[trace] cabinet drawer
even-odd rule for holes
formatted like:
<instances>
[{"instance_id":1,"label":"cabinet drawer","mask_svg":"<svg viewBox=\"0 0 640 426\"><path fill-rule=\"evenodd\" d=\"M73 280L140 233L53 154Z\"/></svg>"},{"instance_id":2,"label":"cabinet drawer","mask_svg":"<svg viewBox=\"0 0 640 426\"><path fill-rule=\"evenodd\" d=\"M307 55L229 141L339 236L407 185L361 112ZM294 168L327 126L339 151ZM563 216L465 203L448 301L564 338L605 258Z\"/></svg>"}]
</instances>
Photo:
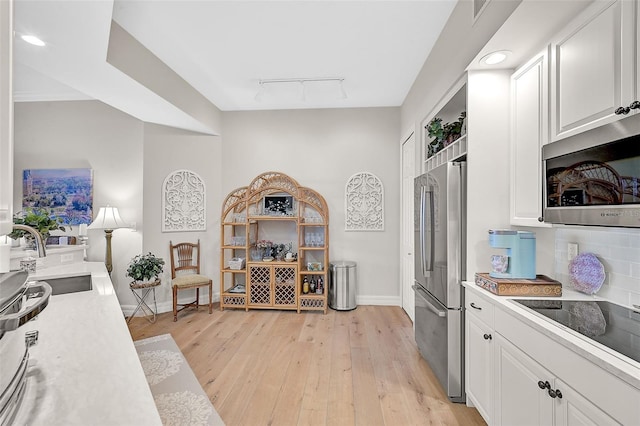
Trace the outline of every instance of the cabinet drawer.
<instances>
[{"instance_id":1,"label":"cabinet drawer","mask_svg":"<svg viewBox=\"0 0 640 426\"><path fill-rule=\"evenodd\" d=\"M487 325L492 328L494 327L494 306L491 301L472 290L465 290L465 309L470 312L472 312Z\"/></svg>"}]
</instances>

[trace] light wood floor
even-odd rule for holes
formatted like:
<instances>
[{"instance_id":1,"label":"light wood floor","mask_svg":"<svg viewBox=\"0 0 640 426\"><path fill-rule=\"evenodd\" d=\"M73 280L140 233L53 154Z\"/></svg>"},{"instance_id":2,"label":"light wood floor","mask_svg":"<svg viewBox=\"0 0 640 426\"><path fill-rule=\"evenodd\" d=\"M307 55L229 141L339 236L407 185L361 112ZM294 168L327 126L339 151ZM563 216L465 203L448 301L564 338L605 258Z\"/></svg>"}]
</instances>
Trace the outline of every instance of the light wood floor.
<instances>
[{"instance_id":1,"label":"light wood floor","mask_svg":"<svg viewBox=\"0 0 640 426\"><path fill-rule=\"evenodd\" d=\"M374 306L358 306L354 311L340 312L329 310L327 314L263 310L215 310L210 316L206 309L182 311L174 324L171 312L159 315L156 324L151 324L143 318L134 318L129 326L133 340L169 333L173 336L216 409L227 425L368 425L485 425L484 421L475 409L449 402L428 365L419 355L413 336L412 323L400 307Z\"/></svg>"}]
</instances>

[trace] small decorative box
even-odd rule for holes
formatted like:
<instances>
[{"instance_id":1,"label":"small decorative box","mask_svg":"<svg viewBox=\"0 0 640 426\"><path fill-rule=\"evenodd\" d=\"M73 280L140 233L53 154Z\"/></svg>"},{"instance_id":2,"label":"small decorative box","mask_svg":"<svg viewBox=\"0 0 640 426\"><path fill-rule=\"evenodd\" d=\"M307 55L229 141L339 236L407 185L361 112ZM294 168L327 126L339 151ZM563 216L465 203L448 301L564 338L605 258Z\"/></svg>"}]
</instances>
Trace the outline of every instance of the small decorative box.
<instances>
[{"instance_id":1,"label":"small decorative box","mask_svg":"<svg viewBox=\"0 0 640 426\"><path fill-rule=\"evenodd\" d=\"M244 269L245 265L245 258L232 258L229 262L229 269L236 270L240 270Z\"/></svg>"}]
</instances>

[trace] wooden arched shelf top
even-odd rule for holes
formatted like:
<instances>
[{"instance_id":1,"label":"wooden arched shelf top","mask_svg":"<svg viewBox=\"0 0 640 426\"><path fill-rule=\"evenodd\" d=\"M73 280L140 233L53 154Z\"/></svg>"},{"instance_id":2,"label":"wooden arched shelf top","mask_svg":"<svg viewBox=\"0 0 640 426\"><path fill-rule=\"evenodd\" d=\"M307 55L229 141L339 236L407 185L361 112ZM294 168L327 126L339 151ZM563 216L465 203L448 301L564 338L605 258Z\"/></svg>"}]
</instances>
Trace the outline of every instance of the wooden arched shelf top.
<instances>
[{"instance_id":1,"label":"wooden arched shelf top","mask_svg":"<svg viewBox=\"0 0 640 426\"><path fill-rule=\"evenodd\" d=\"M245 210L246 206L246 197L247 187L242 187L236 189L227 195L223 203L222 213L221 216L223 219L227 217L229 213L237 213Z\"/></svg>"},{"instance_id":2,"label":"wooden arched shelf top","mask_svg":"<svg viewBox=\"0 0 640 426\"><path fill-rule=\"evenodd\" d=\"M223 220L227 217L229 213L238 213L246 210L248 204L254 204L260 201L264 196L276 193L286 193L292 195L297 202L306 204L313 208L323 219L325 223L329 223L329 215L327 203L323 197L313 189L301 186L296 180L285 174L271 171L263 173L254 178L248 186L238 188L229 193L223 202L222 215Z\"/></svg>"}]
</instances>

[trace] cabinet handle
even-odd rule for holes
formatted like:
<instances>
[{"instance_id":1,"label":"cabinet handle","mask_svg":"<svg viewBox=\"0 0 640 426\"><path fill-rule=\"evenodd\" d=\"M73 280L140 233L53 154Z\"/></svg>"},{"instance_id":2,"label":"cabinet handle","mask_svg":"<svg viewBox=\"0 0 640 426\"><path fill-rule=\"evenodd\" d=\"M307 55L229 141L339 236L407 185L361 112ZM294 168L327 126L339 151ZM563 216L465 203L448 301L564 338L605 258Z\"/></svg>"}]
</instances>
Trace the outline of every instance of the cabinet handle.
<instances>
[{"instance_id":1,"label":"cabinet handle","mask_svg":"<svg viewBox=\"0 0 640 426\"><path fill-rule=\"evenodd\" d=\"M486 332L483 336L485 340L491 340L492 338L491 334L486 334Z\"/></svg>"},{"instance_id":2,"label":"cabinet handle","mask_svg":"<svg viewBox=\"0 0 640 426\"><path fill-rule=\"evenodd\" d=\"M550 389L549 388L548 393L551 398L556 398L556 397L560 399L562 398L562 394L560 390L556 390Z\"/></svg>"},{"instance_id":3,"label":"cabinet handle","mask_svg":"<svg viewBox=\"0 0 640 426\"><path fill-rule=\"evenodd\" d=\"M551 389L551 385L548 381L542 382L544 381L538 381L538 385L541 390L547 389L548 390L548 394L551 398L555 398L562 399L562 394L560 390L558 389L555 390Z\"/></svg>"},{"instance_id":4,"label":"cabinet handle","mask_svg":"<svg viewBox=\"0 0 640 426\"><path fill-rule=\"evenodd\" d=\"M629 105L629 109L633 110L636 109L640 109L640 101L635 100Z\"/></svg>"},{"instance_id":5,"label":"cabinet handle","mask_svg":"<svg viewBox=\"0 0 640 426\"><path fill-rule=\"evenodd\" d=\"M613 112L617 115L627 115L630 111L629 107L619 107Z\"/></svg>"},{"instance_id":6,"label":"cabinet handle","mask_svg":"<svg viewBox=\"0 0 640 426\"><path fill-rule=\"evenodd\" d=\"M537 220L539 220L537 221L541 223L544 222L544 217L540 216L540 218L539 216Z\"/></svg>"},{"instance_id":7,"label":"cabinet handle","mask_svg":"<svg viewBox=\"0 0 640 426\"><path fill-rule=\"evenodd\" d=\"M482 310L482 308L477 306L472 302L471 301L470 306L473 308L477 310Z\"/></svg>"}]
</instances>

